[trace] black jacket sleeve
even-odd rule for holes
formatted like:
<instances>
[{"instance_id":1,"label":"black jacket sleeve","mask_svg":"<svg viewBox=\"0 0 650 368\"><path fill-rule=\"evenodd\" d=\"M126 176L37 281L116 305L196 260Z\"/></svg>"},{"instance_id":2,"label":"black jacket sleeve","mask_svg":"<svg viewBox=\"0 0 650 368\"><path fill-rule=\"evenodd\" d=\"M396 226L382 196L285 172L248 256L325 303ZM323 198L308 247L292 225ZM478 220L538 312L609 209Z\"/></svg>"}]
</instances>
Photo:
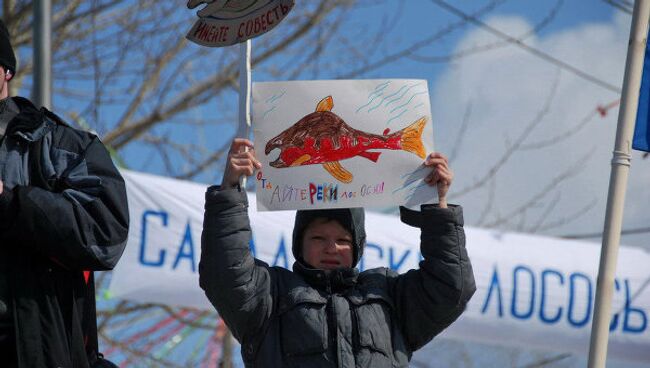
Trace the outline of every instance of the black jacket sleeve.
<instances>
[{"instance_id":1,"label":"black jacket sleeve","mask_svg":"<svg viewBox=\"0 0 650 368\"><path fill-rule=\"evenodd\" d=\"M423 259L418 270L413 270L390 279L392 291L401 325L411 351L415 351L427 343L459 317L476 289L472 268L465 246L465 236L463 226L462 208L458 206L451 206L446 210L433 205L423 205L420 212L400 208L402 222L421 229L421 251Z\"/></svg>"},{"instance_id":2,"label":"black jacket sleeve","mask_svg":"<svg viewBox=\"0 0 650 368\"><path fill-rule=\"evenodd\" d=\"M61 176L52 179L53 188L44 188L38 185L18 186L3 194L0 203L0 217L6 219L6 229L0 229L2 238L14 239L9 243L22 247L19 251L31 251L49 258L69 269L88 270L105 270L112 269L120 258L126 244L129 220L125 186L123 179L113 164L107 151L98 138L93 135L81 132L69 133L73 129L60 127L66 130L63 139L79 141L83 143L83 148L63 171Z\"/></svg>"},{"instance_id":3,"label":"black jacket sleeve","mask_svg":"<svg viewBox=\"0 0 650 368\"><path fill-rule=\"evenodd\" d=\"M249 243L251 239L251 229L247 211L248 205L246 193L237 189L220 190L215 186L208 188L206 195L205 214L201 242L202 252L199 266L200 284L206 295L239 341L250 341L261 329L272 313L272 290L271 273L268 265L258 260L254 259L249 249Z\"/></svg>"}]
</instances>

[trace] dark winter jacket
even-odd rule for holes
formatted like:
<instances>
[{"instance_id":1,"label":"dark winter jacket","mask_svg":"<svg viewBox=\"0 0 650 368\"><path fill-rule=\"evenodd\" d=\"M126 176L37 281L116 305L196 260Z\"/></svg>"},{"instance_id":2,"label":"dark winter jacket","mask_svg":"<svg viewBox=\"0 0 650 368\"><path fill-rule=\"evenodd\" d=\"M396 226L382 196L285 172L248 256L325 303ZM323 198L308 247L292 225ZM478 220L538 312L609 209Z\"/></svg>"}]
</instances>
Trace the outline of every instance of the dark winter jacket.
<instances>
[{"instance_id":1,"label":"dark winter jacket","mask_svg":"<svg viewBox=\"0 0 650 368\"><path fill-rule=\"evenodd\" d=\"M128 226L128 212L124 181L114 166L107 151L95 135L70 128L55 115L44 109L37 109L25 98L13 98L21 113L12 119L0 144L0 179L4 184L4 190L0 197L0 257L4 262L2 274L9 287L9 309L14 332L19 367L86 367L95 359L96 333L95 295L92 270L111 270L122 254L126 243Z\"/></svg>"},{"instance_id":2,"label":"dark winter jacket","mask_svg":"<svg viewBox=\"0 0 650 368\"><path fill-rule=\"evenodd\" d=\"M355 269L343 269L329 272L307 268L300 262L294 263L293 272L279 267L273 267L253 258L249 250L251 234L245 193L235 189L221 191L212 186L207 191L200 268L200 285L242 346L242 356L247 367L407 367L413 352L423 346L460 316L475 290L472 269L466 251L461 207L442 209L432 206L424 206L422 212L402 210L403 222L422 228L421 252L424 258L419 269L400 275L386 268L371 269L360 273Z\"/></svg>"}]
</instances>

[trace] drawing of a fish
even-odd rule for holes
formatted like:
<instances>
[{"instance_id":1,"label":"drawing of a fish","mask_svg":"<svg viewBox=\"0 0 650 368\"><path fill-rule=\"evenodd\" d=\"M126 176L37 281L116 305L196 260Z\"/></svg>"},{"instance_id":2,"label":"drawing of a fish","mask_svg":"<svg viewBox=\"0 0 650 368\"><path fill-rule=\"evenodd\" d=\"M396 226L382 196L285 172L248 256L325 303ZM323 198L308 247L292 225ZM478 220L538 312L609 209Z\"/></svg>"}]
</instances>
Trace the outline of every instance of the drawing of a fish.
<instances>
[{"instance_id":1,"label":"drawing of a fish","mask_svg":"<svg viewBox=\"0 0 650 368\"><path fill-rule=\"evenodd\" d=\"M340 165L340 161L358 156L377 162L381 152L368 151L377 149L400 150L411 152L424 159L426 154L421 138L422 133L427 121L427 117L422 117L410 125L390 135L387 128L381 136L354 129L338 116L331 112L333 105L333 98L329 95L318 103L316 111L305 116L292 126L267 142L264 153L268 156L274 149L280 149L279 157L274 161L270 162L270 166L277 168L293 167L303 165L322 164L325 170L338 180L344 183L350 183L354 175Z\"/></svg>"}]
</instances>

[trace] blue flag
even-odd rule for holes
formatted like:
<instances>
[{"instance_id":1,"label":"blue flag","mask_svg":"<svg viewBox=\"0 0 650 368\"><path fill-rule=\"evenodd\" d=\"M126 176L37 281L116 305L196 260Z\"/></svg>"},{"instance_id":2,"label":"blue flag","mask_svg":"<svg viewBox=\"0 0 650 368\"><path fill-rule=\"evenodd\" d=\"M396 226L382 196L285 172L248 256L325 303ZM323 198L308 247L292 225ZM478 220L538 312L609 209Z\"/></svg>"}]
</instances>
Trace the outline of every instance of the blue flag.
<instances>
[{"instance_id":1,"label":"blue flag","mask_svg":"<svg viewBox=\"0 0 650 368\"><path fill-rule=\"evenodd\" d=\"M649 50L650 43L647 43L645 53L643 71L640 90L636 123L632 146L633 149L650 152L650 48Z\"/></svg>"}]
</instances>

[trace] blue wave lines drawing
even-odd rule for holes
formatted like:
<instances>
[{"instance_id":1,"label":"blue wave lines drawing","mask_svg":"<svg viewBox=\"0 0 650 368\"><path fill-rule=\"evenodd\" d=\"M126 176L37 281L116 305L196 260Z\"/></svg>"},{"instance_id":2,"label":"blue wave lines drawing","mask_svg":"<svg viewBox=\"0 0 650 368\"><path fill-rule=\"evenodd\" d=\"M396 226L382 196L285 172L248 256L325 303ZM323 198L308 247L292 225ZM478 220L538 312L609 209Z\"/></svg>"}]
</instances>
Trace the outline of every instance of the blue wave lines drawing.
<instances>
[{"instance_id":1,"label":"blue wave lines drawing","mask_svg":"<svg viewBox=\"0 0 650 368\"><path fill-rule=\"evenodd\" d=\"M428 168L422 164L419 168L410 173L405 174L401 176L401 179L405 180L404 185L392 191L393 194L406 191L405 199L410 199L418 188L423 187L428 185L424 180L424 178L420 172Z\"/></svg>"},{"instance_id":2,"label":"blue wave lines drawing","mask_svg":"<svg viewBox=\"0 0 650 368\"><path fill-rule=\"evenodd\" d=\"M369 101L364 105L360 107L356 110L356 113L359 113L363 108L368 106L377 98L382 96L383 92L383 90L389 86L390 85L390 81L388 81L378 85L369 95L368 97Z\"/></svg>"},{"instance_id":3,"label":"blue wave lines drawing","mask_svg":"<svg viewBox=\"0 0 650 368\"><path fill-rule=\"evenodd\" d=\"M277 101L281 99L286 93L286 90L280 92L275 94L264 101L268 104L273 104ZM263 113L263 117L261 118L265 119L269 113L273 111L277 108L277 104L275 104Z\"/></svg>"},{"instance_id":4,"label":"blue wave lines drawing","mask_svg":"<svg viewBox=\"0 0 650 368\"><path fill-rule=\"evenodd\" d=\"M279 93L277 93L270 97L264 102L268 103L272 103L284 96L286 94L286 90Z\"/></svg>"},{"instance_id":5,"label":"blue wave lines drawing","mask_svg":"<svg viewBox=\"0 0 650 368\"><path fill-rule=\"evenodd\" d=\"M272 106L272 107L263 113L263 119L266 119L267 115L271 112L275 110L278 107L276 106Z\"/></svg>"},{"instance_id":6,"label":"blue wave lines drawing","mask_svg":"<svg viewBox=\"0 0 650 368\"><path fill-rule=\"evenodd\" d=\"M389 119L386 123L387 127L393 120L395 120L402 116L408 110L404 109L401 113Z\"/></svg>"},{"instance_id":7,"label":"blue wave lines drawing","mask_svg":"<svg viewBox=\"0 0 650 368\"><path fill-rule=\"evenodd\" d=\"M427 92L425 91L421 91L423 92L420 92L413 94L407 102L403 104L396 107L389 112L392 113L397 110L401 108L406 106L411 103L414 98L418 95L426 94Z\"/></svg>"},{"instance_id":8,"label":"blue wave lines drawing","mask_svg":"<svg viewBox=\"0 0 650 368\"><path fill-rule=\"evenodd\" d=\"M389 126L394 121L398 119L408 112L424 106L424 102L418 96L429 94L426 87L426 82L421 82L409 85L404 85L391 87L391 81L386 81L376 86L373 91L369 93L367 102L361 106L357 108L356 113L371 113L376 110L381 108L388 111L383 115L387 117L385 122L385 126Z\"/></svg>"}]
</instances>

